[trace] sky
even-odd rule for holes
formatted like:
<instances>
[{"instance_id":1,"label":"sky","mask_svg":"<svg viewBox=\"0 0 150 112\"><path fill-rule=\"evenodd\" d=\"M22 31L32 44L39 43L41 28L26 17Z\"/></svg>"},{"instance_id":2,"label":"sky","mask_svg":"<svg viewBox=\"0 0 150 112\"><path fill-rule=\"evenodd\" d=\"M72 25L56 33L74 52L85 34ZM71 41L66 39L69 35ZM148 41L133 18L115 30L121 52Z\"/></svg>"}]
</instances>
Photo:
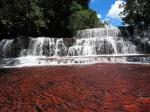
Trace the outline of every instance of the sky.
<instances>
[{"instance_id":1,"label":"sky","mask_svg":"<svg viewBox=\"0 0 150 112\"><path fill-rule=\"evenodd\" d=\"M99 17L102 21L106 20L110 21L110 23L114 26L120 26L122 25L122 21L120 16L119 13L123 11L123 8L119 8L120 5L118 5L124 2L121 0L91 0L90 4L90 8L96 11L97 13L98 19Z\"/></svg>"}]
</instances>

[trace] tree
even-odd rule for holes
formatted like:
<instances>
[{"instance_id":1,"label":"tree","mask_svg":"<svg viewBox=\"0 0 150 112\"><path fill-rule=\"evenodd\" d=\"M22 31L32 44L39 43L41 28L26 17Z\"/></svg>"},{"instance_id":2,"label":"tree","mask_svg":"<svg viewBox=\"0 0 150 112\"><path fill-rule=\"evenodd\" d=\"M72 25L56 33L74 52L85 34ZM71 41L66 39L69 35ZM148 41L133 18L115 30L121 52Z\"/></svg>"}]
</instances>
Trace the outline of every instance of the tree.
<instances>
[{"instance_id":1,"label":"tree","mask_svg":"<svg viewBox=\"0 0 150 112\"><path fill-rule=\"evenodd\" d=\"M74 33L78 30L82 30L84 29L91 28L102 27L103 25L98 18L96 12L93 11L89 9L87 9L82 6L76 2L73 2L73 3L70 8L70 11L73 13L69 16L68 21L69 21L68 25L68 29L73 33Z\"/></svg>"},{"instance_id":2,"label":"tree","mask_svg":"<svg viewBox=\"0 0 150 112\"><path fill-rule=\"evenodd\" d=\"M45 27L45 22L43 18L43 14L42 9L38 6L38 2L35 0L23 0L25 1L20 0L16 0L14 1L8 0L8 2L4 2L2 8L0 10L1 23L4 25L7 30L8 33L11 34L20 35L24 35L28 34L30 35L35 33L35 34L39 32L40 27Z\"/></svg>"},{"instance_id":3,"label":"tree","mask_svg":"<svg viewBox=\"0 0 150 112\"><path fill-rule=\"evenodd\" d=\"M72 30L77 30L81 28L88 28L97 27L99 23L95 12L91 11L88 6L89 2L89 0L1 0L0 3L0 26L1 24L0 32L0 36L4 35L5 36L15 37L20 36L43 36L64 37L72 37L73 32L70 28L71 24L75 26L72 27L78 26L78 24L80 28L75 28ZM72 20L73 22L73 17L75 17L76 18L78 22L71 23ZM76 16L80 16L82 18L77 18Z\"/></svg>"},{"instance_id":4,"label":"tree","mask_svg":"<svg viewBox=\"0 0 150 112\"><path fill-rule=\"evenodd\" d=\"M150 1L148 0L125 0L126 2L126 4L124 4L125 8L123 12L121 13L124 15L126 16L122 19L126 22L125 23L132 25L143 26L147 25L146 26L150 24Z\"/></svg>"}]
</instances>

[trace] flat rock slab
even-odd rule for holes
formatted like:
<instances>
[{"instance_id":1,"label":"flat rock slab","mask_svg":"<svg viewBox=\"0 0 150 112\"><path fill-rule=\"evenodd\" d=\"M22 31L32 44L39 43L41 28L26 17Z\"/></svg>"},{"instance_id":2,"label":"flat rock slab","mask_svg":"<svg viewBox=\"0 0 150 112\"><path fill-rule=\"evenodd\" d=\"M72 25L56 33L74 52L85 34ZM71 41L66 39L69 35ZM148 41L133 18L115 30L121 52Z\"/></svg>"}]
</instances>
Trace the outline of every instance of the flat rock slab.
<instances>
[{"instance_id":1,"label":"flat rock slab","mask_svg":"<svg viewBox=\"0 0 150 112\"><path fill-rule=\"evenodd\" d=\"M118 64L93 64L95 65L69 66L64 66L42 67L37 67L9 69L0 69L0 112L150 112L150 65L140 65Z\"/></svg>"}]
</instances>

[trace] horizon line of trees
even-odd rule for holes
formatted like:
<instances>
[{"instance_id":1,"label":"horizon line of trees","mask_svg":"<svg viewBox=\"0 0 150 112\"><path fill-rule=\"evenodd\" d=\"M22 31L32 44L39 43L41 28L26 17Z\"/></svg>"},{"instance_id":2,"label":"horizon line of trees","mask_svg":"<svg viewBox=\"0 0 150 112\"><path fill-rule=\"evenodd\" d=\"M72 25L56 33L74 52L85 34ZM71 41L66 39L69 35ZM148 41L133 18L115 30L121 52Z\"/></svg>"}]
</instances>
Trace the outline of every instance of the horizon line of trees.
<instances>
[{"instance_id":1,"label":"horizon line of trees","mask_svg":"<svg viewBox=\"0 0 150 112\"><path fill-rule=\"evenodd\" d=\"M89 4L90 0L1 0L0 3L0 37L5 37L12 38L19 36L43 36L64 37L72 37L74 33L78 30L80 30L88 28L103 27L104 25L100 21L97 16L96 12L92 10L89 8Z\"/></svg>"}]
</instances>

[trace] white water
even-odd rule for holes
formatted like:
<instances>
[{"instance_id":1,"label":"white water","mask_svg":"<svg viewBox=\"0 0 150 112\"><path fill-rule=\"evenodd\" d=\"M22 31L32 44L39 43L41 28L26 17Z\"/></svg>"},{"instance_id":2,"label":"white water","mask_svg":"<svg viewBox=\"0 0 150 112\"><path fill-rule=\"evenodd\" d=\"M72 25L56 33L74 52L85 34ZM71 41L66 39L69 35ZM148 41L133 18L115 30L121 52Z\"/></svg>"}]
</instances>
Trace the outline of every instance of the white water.
<instances>
[{"instance_id":1,"label":"white water","mask_svg":"<svg viewBox=\"0 0 150 112\"><path fill-rule=\"evenodd\" d=\"M51 56L54 55L55 49L55 40L52 38L48 38L40 37L38 38L30 38L29 49L28 49L26 54L28 55L35 56L40 56L47 55ZM23 56L25 56L24 54Z\"/></svg>"},{"instance_id":2,"label":"white water","mask_svg":"<svg viewBox=\"0 0 150 112\"><path fill-rule=\"evenodd\" d=\"M102 63L102 62L107 63L126 63L131 62L128 57L123 55L129 54L127 55L132 55L132 59L136 53L137 55L138 53L137 49L136 51L136 46L132 44L132 42L126 40L122 37L117 36L121 32L116 28L99 28L97 29L89 29L78 31L76 35L77 36L72 39L68 39L67 43L63 38L56 39L58 38L39 37L37 38L30 38L29 40L28 47L24 47L23 45L18 45L22 47L20 48L22 49L17 49L18 47L15 48L16 51L13 50L14 46L15 45L14 40L4 40L0 41L0 49L1 55L0 53L1 60L0 65L3 66L29 66L48 65L77 64ZM15 54L18 56L15 59L13 54L18 50L20 54ZM70 46L66 45L71 42L74 40L76 41ZM149 56L146 56L146 60L148 60L143 63L149 62ZM145 59L141 59L139 61L143 60Z\"/></svg>"},{"instance_id":3,"label":"white water","mask_svg":"<svg viewBox=\"0 0 150 112\"><path fill-rule=\"evenodd\" d=\"M11 48L13 41L14 40L9 40L5 39L1 41L0 42L0 53L1 57L6 58L8 55L9 57L10 51L11 53Z\"/></svg>"},{"instance_id":4,"label":"white water","mask_svg":"<svg viewBox=\"0 0 150 112\"><path fill-rule=\"evenodd\" d=\"M113 29L107 28L102 28L100 29L92 29L82 30L77 32L77 37L75 44L69 48L68 53L69 56L78 56L95 55L112 54L137 54L136 46L131 43L132 42L126 41L121 37L118 36L119 32L120 33L118 29L116 28L111 28Z\"/></svg>"},{"instance_id":5,"label":"white water","mask_svg":"<svg viewBox=\"0 0 150 112\"><path fill-rule=\"evenodd\" d=\"M1 66L0 64L0 68L18 68L23 67L40 66L53 66L70 65L85 65L99 63L114 63L131 64L150 64L150 55L142 55L144 54L139 55L135 55L131 54L133 55L111 55L113 56L107 55L103 55L97 56L99 55L91 56L77 56L57 57L53 57L35 56L31 56L16 58L9 58L1 60L0 59Z\"/></svg>"}]
</instances>

